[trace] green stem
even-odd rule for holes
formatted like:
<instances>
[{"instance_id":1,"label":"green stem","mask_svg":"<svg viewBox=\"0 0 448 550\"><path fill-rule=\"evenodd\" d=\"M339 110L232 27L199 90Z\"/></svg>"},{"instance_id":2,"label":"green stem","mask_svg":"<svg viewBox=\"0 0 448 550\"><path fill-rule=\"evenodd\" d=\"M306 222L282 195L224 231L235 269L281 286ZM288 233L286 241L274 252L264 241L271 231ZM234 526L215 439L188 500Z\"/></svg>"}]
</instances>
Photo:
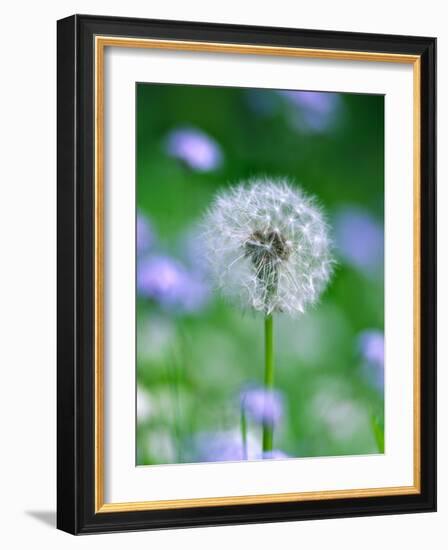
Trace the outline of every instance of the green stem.
<instances>
[{"instance_id":1,"label":"green stem","mask_svg":"<svg viewBox=\"0 0 448 550\"><path fill-rule=\"evenodd\" d=\"M265 318L264 326L265 330L265 374L264 383L266 391L272 390L274 383L274 359L273 336L273 318L271 314L267 314ZM263 452L268 452L273 450L273 426L266 423L263 426Z\"/></svg>"}]
</instances>

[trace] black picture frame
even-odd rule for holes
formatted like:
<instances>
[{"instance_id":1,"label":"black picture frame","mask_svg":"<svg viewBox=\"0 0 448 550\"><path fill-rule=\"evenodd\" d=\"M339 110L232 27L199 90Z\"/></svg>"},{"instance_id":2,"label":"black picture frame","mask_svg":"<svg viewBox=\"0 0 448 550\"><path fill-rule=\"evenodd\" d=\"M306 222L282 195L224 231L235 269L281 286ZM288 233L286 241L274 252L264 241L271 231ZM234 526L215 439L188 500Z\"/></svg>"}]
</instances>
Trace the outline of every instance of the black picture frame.
<instances>
[{"instance_id":1,"label":"black picture frame","mask_svg":"<svg viewBox=\"0 0 448 550\"><path fill-rule=\"evenodd\" d=\"M167 528L347 517L436 511L436 147L436 42L435 38L276 28L78 15L57 21L57 81L58 103L57 111L58 245L58 274L57 307L58 324L57 423L58 450L57 463L57 527L72 534ZM95 214L94 201L94 38L98 35L271 46L418 55L421 61L421 191L420 200L421 270L420 274L421 396L421 482L419 494L204 507L95 513L94 499L95 485L94 425L95 405L94 376L94 274L95 262L94 231Z\"/></svg>"}]
</instances>

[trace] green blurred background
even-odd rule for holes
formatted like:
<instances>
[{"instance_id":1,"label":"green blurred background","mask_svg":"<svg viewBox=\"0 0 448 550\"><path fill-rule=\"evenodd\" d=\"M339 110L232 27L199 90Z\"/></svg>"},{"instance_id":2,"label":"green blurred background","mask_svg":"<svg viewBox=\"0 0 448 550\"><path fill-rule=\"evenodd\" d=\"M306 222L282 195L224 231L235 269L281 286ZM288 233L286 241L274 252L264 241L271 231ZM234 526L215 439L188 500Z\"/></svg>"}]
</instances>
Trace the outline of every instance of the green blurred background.
<instances>
[{"instance_id":1,"label":"green blurred background","mask_svg":"<svg viewBox=\"0 0 448 550\"><path fill-rule=\"evenodd\" d=\"M281 423L275 428L274 447L291 457L329 456L383 452L384 417L383 336L384 321L383 240L384 154L384 105L383 96L170 85L137 84L137 289L137 464L155 464L239 459L240 433L240 392L249 384L263 383L263 316L242 312L220 298L210 287L195 227L219 190L253 176L286 176L317 197L327 214L332 228L337 266L332 281L317 306L296 320L280 315L275 316L276 387L282 392L284 408ZM257 457L262 428L254 422L248 424L252 459Z\"/></svg>"}]
</instances>

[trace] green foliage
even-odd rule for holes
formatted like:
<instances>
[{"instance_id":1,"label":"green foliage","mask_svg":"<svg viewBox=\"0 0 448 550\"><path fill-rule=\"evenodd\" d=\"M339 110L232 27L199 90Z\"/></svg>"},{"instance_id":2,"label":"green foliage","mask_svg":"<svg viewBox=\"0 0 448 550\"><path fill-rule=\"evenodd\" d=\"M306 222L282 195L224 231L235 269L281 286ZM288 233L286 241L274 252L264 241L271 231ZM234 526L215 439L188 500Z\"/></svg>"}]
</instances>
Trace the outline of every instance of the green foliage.
<instances>
[{"instance_id":1,"label":"green foliage","mask_svg":"<svg viewBox=\"0 0 448 550\"><path fill-rule=\"evenodd\" d=\"M361 207L382 223L384 176L384 104L382 96L341 94L340 116L334 126L325 132L299 131L291 122L295 108L275 91L252 91L234 88L138 84L137 89L137 207L150 221L156 236L154 249L186 262L185 241L219 189L254 175L287 176L298 182L305 190L318 197L331 222L337 210L347 205ZM321 456L384 452L383 393L365 376L358 346L359 331L371 328L384 330L383 277L363 273L340 258L333 280L317 306L297 321L278 314L275 320L275 339L276 387L284 393L286 408L283 422L274 435L274 447L292 456ZM249 382L263 383L263 316L240 312L213 294L204 308L195 313L180 314L162 308L155 302L139 297L137 308L137 376L139 388L146 396L149 412L139 418L137 431L137 461L142 465L196 460L191 446L199 434L241 428L241 418L238 397L242 387ZM223 165L216 170L204 173L192 170L167 154L165 146L168 133L181 126L194 126L216 139L223 151ZM261 429L244 417L244 434L261 438ZM257 111L254 93L264 101L264 110Z\"/></svg>"},{"instance_id":2,"label":"green foliage","mask_svg":"<svg viewBox=\"0 0 448 550\"><path fill-rule=\"evenodd\" d=\"M373 432L374 433L377 446L379 453L384 453L384 423L379 420L377 416L373 416L371 420Z\"/></svg>"}]
</instances>

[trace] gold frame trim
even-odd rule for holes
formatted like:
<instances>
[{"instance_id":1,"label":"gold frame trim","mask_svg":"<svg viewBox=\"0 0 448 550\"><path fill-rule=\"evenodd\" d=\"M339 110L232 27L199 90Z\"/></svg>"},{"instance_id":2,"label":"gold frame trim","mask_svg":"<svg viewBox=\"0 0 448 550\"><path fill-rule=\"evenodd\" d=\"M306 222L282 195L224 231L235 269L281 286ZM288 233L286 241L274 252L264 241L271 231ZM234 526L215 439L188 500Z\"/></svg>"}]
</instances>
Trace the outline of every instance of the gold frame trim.
<instances>
[{"instance_id":1,"label":"gold frame trim","mask_svg":"<svg viewBox=\"0 0 448 550\"><path fill-rule=\"evenodd\" d=\"M95 330L94 348L95 422L94 426L95 448L95 488L94 505L95 513L103 513L249 504L323 500L417 494L421 493L421 481L420 370L421 366L420 347L420 277L421 257L420 234L420 202L421 184L420 167L421 145L420 139L421 105L420 91L421 79L421 56L382 53L266 46L189 41L126 38L107 36L96 36L94 45L95 65L95 227L95 290L94 326ZM413 291L414 303L414 375L413 410L414 428L414 485L407 486L255 495L153 501L104 503L104 52L106 47L143 48L214 53L227 53L376 62L413 64L413 185L414 263L413 267L414 283Z\"/></svg>"}]
</instances>

